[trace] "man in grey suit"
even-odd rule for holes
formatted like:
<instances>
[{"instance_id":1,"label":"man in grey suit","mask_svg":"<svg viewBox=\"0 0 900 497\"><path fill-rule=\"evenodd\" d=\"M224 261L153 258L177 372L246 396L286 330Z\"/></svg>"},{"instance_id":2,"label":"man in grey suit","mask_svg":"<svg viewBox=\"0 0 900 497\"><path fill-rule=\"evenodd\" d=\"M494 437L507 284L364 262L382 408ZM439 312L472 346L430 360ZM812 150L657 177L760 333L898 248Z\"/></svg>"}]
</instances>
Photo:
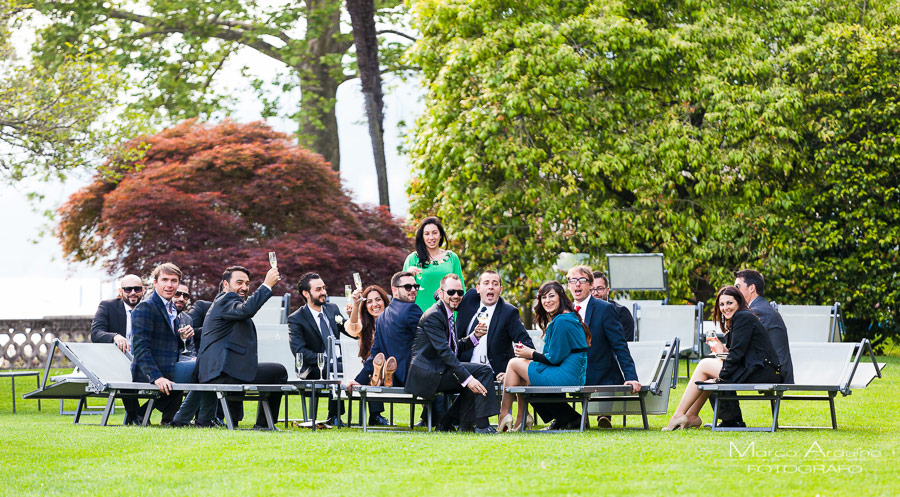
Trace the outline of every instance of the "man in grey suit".
<instances>
[{"instance_id":1,"label":"man in grey suit","mask_svg":"<svg viewBox=\"0 0 900 497\"><path fill-rule=\"evenodd\" d=\"M744 269L735 273L736 280L734 286L741 292L749 307L768 331L780 363L785 383L794 383L793 369L787 332L785 324L781 316L763 296L765 289L765 282L763 276L757 271L750 269ZM720 426L727 427L745 427L738 401L724 398L720 401L719 410Z\"/></svg>"}]
</instances>

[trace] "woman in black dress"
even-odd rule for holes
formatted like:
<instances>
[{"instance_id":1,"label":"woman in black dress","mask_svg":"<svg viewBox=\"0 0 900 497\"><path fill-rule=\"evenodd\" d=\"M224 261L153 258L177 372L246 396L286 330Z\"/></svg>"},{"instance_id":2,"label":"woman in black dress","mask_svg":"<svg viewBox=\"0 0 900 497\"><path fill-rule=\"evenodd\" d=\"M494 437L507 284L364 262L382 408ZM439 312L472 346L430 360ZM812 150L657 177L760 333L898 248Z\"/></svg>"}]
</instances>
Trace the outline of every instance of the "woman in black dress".
<instances>
[{"instance_id":1,"label":"woman in black dress","mask_svg":"<svg viewBox=\"0 0 900 497\"><path fill-rule=\"evenodd\" d=\"M768 333L759 320L748 308L747 303L738 289L733 286L725 286L718 292L714 309L714 319L726 333L726 341L723 345L718 339L712 338L707 340L712 351L718 354L725 353L729 354L724 360L719 358L709 358L701 360L691 377L681 400L669 424L662 431L668 431L702 426L702 420L697 415L709 396L709 391L701 392L695 383L700 382L739 383L783 383L783 378L777 356Z\"/></svg>"}]
</instances>

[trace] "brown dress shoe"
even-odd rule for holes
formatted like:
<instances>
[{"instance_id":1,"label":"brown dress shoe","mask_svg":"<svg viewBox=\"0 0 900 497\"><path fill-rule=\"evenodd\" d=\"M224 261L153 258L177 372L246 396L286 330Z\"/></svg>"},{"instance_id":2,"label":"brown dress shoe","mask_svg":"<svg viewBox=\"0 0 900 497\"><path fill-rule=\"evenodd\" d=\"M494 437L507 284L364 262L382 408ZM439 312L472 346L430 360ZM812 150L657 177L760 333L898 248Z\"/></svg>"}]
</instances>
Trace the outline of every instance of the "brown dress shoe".
<instances>
[{"instance_id":1,"label":"brown dress shoe","mask_svg":"<svg viewBox=\"0 0 900 497\"><path fill-rule=\"evenodd\" d=\"M384 353L378 353L373 360L374 371L373 372L370 383L371 386L378 386L382 385L383 377L383 369L385 361Z\"/></svg>"},{"instance_id":2,"label":"brown dress shoe","mask_svg":"<svg viewBox=\"0 0 900 497\"><path fill-rule=\"evenodd\" d=\"M393 387L393 378L397 368L397 360L393 357L388 357L384 365L384 386L389 387Z\"/></svg>"}]
</instances>

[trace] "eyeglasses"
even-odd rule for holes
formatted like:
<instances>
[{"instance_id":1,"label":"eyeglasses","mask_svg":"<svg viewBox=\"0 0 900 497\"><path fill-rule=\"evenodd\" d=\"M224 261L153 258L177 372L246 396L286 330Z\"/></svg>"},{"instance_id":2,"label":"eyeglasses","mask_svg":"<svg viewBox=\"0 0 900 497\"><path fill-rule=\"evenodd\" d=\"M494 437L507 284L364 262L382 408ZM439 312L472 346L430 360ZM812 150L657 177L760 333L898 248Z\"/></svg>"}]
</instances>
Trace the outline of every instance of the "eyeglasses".
<instances>
[{"instance_id":1,"label":"eyeglasses","mask_svg":"<svg viewBox=\"0 0 900 497\"><path fill-rule=\"evenodd\" d=\"M444 290L445 293L450 296L463 296L465 292L461 289L450 289L448 290Z\"/></svg>"},{"instance_id":2,"label":"eyeglasses","mask_svg":"<svg viewBox=\"0 0 900 497\"><path fill-rule=\"evenodd\" d=\"M395 288L403 288L404 290L408 292L414 290L412 289L419 290L421 289L421 286L418 284L406 284L402 285L395 285Z\"/></svg>"},{"instance_id":3,"label":"eyeglasses","mask_svg":"<svg viewBox=\"0 0 900 497\"><path fill-rule=\"evenodd\" d=\"M131 287L122 287L122 291L127 294L130 293L142 293L145 289L141 286L135 286Z\"/></svg>"},{"instance_id":4,"label":"eyeglasses","mask_svg":"<svg viewBox=\"0 0 900 497\"><path fill-rule=\"evenodd\" d=\"M599 292L604 291L608 289L607 287L594 287L593 289L592 287L592 292Z\"/></svg>"},{"instance_id":5,"label":"eyeglasses","mask_svg":"<svg viewBox=\"0 0 900 497\"><path fill-rule=\"evenodd\" d=\"M185 299L190 299L190 294L186 292L176 292L175 295L177 297L181 297Z\"/></svg>"},{"instance_id":6,"label":"eyeglasses","mask_svg":"<svg viewBox=\"0 0 900 497\"><path fill-rule=\"evenodd\" d=\"M569 278L568 281L569 284L584 284L589 282L590 281L586 278L583 277L579 278Z\"/></svg>"}]
</instances>

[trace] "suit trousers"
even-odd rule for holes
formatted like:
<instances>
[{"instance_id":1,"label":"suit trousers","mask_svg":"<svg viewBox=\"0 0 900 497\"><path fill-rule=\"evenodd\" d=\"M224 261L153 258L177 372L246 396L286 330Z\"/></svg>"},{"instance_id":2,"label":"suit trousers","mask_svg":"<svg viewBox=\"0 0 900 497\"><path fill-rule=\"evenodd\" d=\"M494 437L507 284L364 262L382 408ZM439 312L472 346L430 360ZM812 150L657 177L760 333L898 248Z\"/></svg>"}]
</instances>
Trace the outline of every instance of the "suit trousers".
<instances>
[{"instance_id":1,"label":"suit trousers","mask_svg":"<svg viewBox=\"0 0 900 497\"><path fill-rule=\"evenodd\" d=\"M460 423L471 423L481 418L487 418L499 414L499 400L493 387L494 375L492 369L486 365L474 363L461 363L468 373L486 387L487 395L477 395L467 387L463 387L449 371L444 374L438 387L438 391L445 393L458 392L461 393L453 405L459 404Z\"/></svg>"},{"instance_id":2,"label":"suit trousers","mask_svg":"<svg viewBox=\"0 0 900 497\"><path fill-rule=\"evenodd\" d=\"M287 384L287 372L283 364L273 363L259 363L256 375L251 381L247 382L236 379L224 373L207 382L214 384ZM274 419L279 416L282 393L271 393L266 401ZM236 422L243 418L243 407L241 402L229 402L229 409L232 413L232 419ZM257 411L256 426L268 426L262 405L259 405ZM201 403L200 412L208 411L208 398L212 396L212 402L215 402L215 395L206 393ZM235 416L236 411L240 413L240 417Z\"/></svg>"}]
</instances>

